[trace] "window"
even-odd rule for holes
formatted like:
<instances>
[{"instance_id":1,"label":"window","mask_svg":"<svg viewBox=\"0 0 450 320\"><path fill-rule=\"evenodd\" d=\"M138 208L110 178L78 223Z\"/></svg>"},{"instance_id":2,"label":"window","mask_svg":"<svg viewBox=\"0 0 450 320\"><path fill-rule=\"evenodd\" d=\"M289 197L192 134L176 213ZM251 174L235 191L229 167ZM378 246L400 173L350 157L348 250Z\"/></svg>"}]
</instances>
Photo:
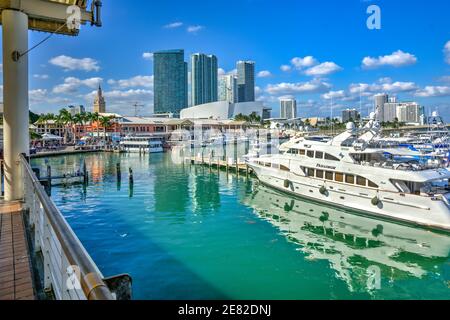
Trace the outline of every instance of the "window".
<instances>
[{"instance_id":1,"label":"window","mask_svg":"<svg viewBox=\"0 0 450 320\"><path fill-rule=\"evenodd\" d=\"M299 150L299 154L303 156L307 153L306 152L304 149L300 149L302 150Z\"/></svg>"},{"instance_id":2,"label":"window","mask_svg":"<svg viewBox=\"0 0 450 320\"><path fill-rule=\"evenodd\" d=\"M365 178L358 176L357 177L356 181L357 185L363 186L367 186L366 185L367 180Z\"/></svg>"},{"instance_id":3,"label":"window","mask_svg":"<svg viewBox=\"0 0 450 320\"><path fill-rule=\"evenodd\" d=\"M266 168L267 167L271 167L271 163L265 163Z\"/></svg>"},{"instance_id":4,"label":"window","mask_svg":"<svg viewBox=\"0 0 450 320\"><path fill-rule=\"evenodd\" d=\"M379 188L379 186L369 180L368 182L368 186L372 188Z\"/></svg>"},{"instance_id":5,"label":"window","mask_svg":"<svg viewBox=\"0 0 450 320\"><path fill-rule=\"evenodd\" d=\"M283 171L285 171L289 172L291 170L289 168L283 165L280 165L280 169Z\"/></svg>"},{"instance_id":6,"label":"window","mask_svg":"<svg viewBox=\"0 0 450 320\"><path fill-rule=\"evenodd\" d=\"M327 181L328 180L332 181L334 177L334 176L333 172L328 171L325 173L325 177Z\"/></svg>"},{"instance_id":7,"label":"window","mask_svg":"<svg viewBox=\"0 0 450 320\"><path fill-rule=\"evenodd\" d=\"M322 152L316 151L315 158L319 159L323 159L324 157L324 153Z\"/></svg>"},{"instance_id":8,"label":"window","mask_svg":"<svg viewBox=\"0 0 450 320\"><path fill-rule=\"evenodd\" d=\"M310 158L314 158L314 151L307 151L307 156Z\"/></svg>"},{"instance_id":9,"label":"window","mask_svg":"<svg viewBox=\"0 0 450 320\"><path fill-rule=\"evenodd\" d=\"M297 149L293 149L292 151L292 155L293 154L297 155L298 154L298 150Z\"/></svg>"},{"instance_id":10,"label":"window","mask_svg":"<svg viewBox=\"0 0 450 320\"><path fill-rule=\"evenodd\" d=\"M335 176L335 181L339 182L343 182L344 180L344 175L341 173L336 173Z\"/></svg>"},{"instance_id":11,"label":"window","mask_svg":"<svg viewBox=\"0 0 450 320\"><path fill-rule=\"evenodd\" d=\"M345 179L346 181L346 183L350 184L354 184L355 182L355 176L353 175L346 175Z\"/></svg>"},{"instance_id":12,"label":"window","mask_svg":"<svg viewBox=\"0 0 450 320\"><path fill-rule=\"evenodd\" d=\"M322 170L316 170L316 177L322 179L324 178L324 171Z\"/></svg>"},{"instance_id":13,"label":"window","mask_svg":"<svg viewBox=\"0 0 450 320\"><path fill-rule=\"evenodd\" d=\"M340 161L340 160L332 155L331 155L327 153L325 155L325 159L327 160L336 161Z\"/></svg>"},{"instance_id":14,"label":"window","mask_svg":"<svg viewBox=\"0 0 450 320\"><path fill-rule=\"evenodd\" d=\"M315 174L315 170L313 169L308 169L308 176L310 177L314 177Z\"/></svg>"}]
</instances>

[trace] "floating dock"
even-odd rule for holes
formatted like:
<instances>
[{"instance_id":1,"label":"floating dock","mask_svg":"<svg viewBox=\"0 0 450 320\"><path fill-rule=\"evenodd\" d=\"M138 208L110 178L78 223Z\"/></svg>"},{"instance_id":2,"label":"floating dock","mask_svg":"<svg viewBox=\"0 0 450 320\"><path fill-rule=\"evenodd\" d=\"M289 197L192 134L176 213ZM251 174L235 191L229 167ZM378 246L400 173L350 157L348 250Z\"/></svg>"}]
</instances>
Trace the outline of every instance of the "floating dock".
<instances>
[{"instance_id":1,"label":"floating dock","mask_svg":"<svg viewBox=\"0 0 450 320\"><path fill-rule=\"evenodd\" d=\"M233 172L239 175L240 174L250 175L254 172L252 170L245 162L231 158L224 160L223 157L217 158L219 157L206 157L199 156L195 157L186 157L184 161L192 165L198 165L208 167L212 170L213 169L219 170L223 170L227 172Z\"/></svg>"}]
</instances>

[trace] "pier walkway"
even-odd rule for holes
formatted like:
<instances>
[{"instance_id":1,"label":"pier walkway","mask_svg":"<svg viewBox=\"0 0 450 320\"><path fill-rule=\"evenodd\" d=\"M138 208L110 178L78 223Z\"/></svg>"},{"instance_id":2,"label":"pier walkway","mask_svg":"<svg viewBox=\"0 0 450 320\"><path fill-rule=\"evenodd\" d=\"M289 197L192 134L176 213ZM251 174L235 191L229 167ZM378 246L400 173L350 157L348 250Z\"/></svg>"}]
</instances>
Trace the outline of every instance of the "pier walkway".
<instances>
[{"instance_id":1,"label":"pier walkway","mask_svg":"<svg viewBox=\"0 0 450 320\"><path fill-rule=\"evenodd\" d=\"M0 300L35 300L35 294L33 285L29 251L25 234L25 227L23 217L22 204L18 202L14 202L8 203L4 202L0 202Z\"/></svg>"},{"instance_id":2,"label":"pier walkway","mask_svg":"<svg viewBox=\"0 0 450 320\"><path fill-rule=\"evenodd\" d=\"M238 174L243 173L247 175L251 174L252 172L251 168L244 162L231 158L227 160L223 160L223 157L203 157L199 155L195 157L186 157L184 161L194 165L198 165L207 166L211 169L226 170L227 172L232 171Z\"/></svg>"}]
</instances>

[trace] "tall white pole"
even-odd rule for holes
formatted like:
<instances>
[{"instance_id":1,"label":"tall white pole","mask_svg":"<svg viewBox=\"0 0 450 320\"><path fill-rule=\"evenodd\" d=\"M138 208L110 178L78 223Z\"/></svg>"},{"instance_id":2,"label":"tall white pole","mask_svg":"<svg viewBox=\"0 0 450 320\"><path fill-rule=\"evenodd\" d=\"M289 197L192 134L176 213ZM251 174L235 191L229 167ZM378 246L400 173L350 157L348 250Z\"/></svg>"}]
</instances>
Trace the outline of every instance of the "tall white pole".
<instances>
[{"instance_id":1,"label":"tall white pole","mask_svg":"<svg viewBox=\"0 0 450 320\"><path fill-rule=\"evenodd\" d=\"M3 37L3 59L4 113L4 151L5 173L5 201L21 200L23 197L23 181L22 172L19 159L22 153L29 154L29 115L28 92L28 55L12 58L15 52L23 53L27 51L28 47L28 16L20 11L6 9L2 11Z\"/></svg>"}]
</instances>

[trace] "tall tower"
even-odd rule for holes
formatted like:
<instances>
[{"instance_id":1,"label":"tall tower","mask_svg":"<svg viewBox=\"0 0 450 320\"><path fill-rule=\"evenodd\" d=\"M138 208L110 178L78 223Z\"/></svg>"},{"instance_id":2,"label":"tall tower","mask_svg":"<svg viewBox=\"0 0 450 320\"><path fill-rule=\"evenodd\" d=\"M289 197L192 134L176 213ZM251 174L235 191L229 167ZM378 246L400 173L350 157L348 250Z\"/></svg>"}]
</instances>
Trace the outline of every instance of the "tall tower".
<instances>
[{"instance_id":1,"label":"tall tower","mask_svg":"<svg viewBox=\"0 0 450 320\"><path fill-rule=\"evenodd\" d=\"M291 120L289 119L293 119L297 118L297 103L295 99L280 99L280 114L281 118Z\"/></svg>"},{"instance_id":2,"label":"tall tower","mask_svg":"<svg viewBox=\"0 0 450 320\"><path fill-rule=\"evenodd\" d=\"M103 96L102 90L100 84L99 86L96 97L95 96L93 108L95 114L96 113L106 113L106 104L105 100Z\"/></svg>"},{"instance_id":3,"label":"tall tower","mask_svg":"<svg viewBox=\"0 0 450 320\"><path fill-rule=\"evenodd\" d=\"M255 63L252 61L237 61L238 83L237 82L238 89L238 102L251 102L255 101Z\"/></svg>"},{"instance_id":4,"label":"tall tower","mask_svg":"<svg viewBox=\"0 0 450 320\"><path fill-rule=\"evenodd\" d=\"M218 64L217 57L213 55L207 55L198 53L191 56L191 68L192 106L204 104L217 101L218 99Z\"/></svg>"},{"instance_id":5,"label":"tall tower","mask_svg":"<svg viewBox=\"0 0 450 320\"><path fill-rule=\"evenodd\" d=\"M220 77L219 82L219 90L218 95L219 101L227 101L230 103L236 103L238 102L238 98L237 93L238 92L237 85L237 77L233 75L225 75Z\"/></svg>"},{"instance_id":6,"label":"tall tower","mask_svg":"<svg viewBox=\"0 0 450 320\"><path fill-rule=\"evenodd\" d=\"M187 64L184 60L184 50L168 50L166 51L154 52L154 113L173 113L178 116L181 110L188 107L188 89L187 68Z\"/></svg>"}]
</instances>

